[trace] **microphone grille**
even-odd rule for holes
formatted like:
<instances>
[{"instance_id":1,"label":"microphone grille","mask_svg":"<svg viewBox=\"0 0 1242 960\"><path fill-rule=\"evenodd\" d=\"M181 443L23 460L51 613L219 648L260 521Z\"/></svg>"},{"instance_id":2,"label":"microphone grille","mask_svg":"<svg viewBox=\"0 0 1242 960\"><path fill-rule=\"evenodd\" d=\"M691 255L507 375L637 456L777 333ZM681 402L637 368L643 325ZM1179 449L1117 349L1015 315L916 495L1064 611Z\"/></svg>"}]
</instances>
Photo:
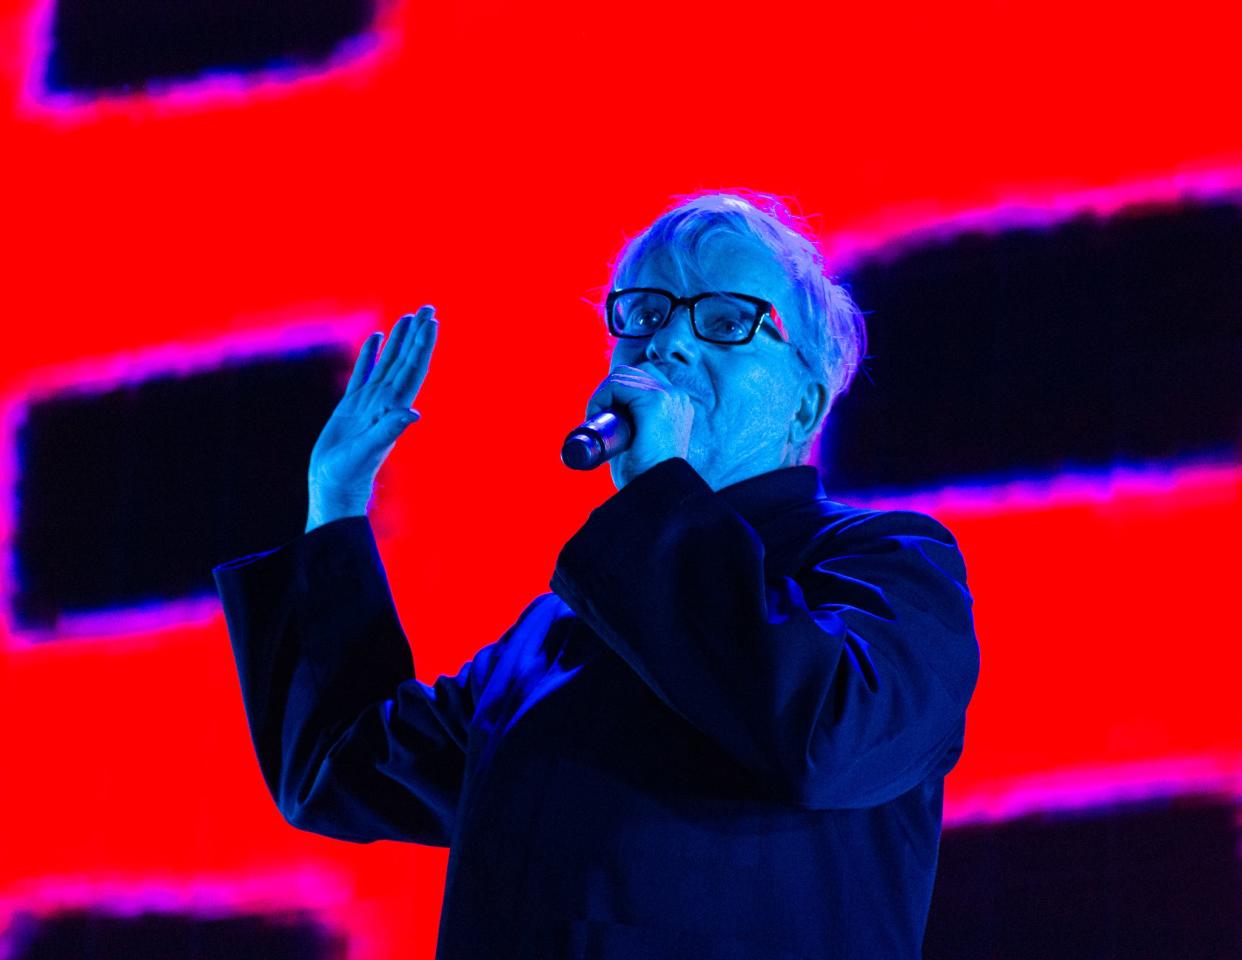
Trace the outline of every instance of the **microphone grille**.
<instances>
[{"instance_id":1,"label":"microphone grille","mask_svg":"<svg viewBox=\"0 0 1242 960\"><path fill-rule=\"evenodd\" d=\"M577 432L570 435L565 441L561 451L561 459L564 464L572 469L585 470L590 469L598 465L603 449L599 440L583 432Z\"/></svg>"}]
</instances>

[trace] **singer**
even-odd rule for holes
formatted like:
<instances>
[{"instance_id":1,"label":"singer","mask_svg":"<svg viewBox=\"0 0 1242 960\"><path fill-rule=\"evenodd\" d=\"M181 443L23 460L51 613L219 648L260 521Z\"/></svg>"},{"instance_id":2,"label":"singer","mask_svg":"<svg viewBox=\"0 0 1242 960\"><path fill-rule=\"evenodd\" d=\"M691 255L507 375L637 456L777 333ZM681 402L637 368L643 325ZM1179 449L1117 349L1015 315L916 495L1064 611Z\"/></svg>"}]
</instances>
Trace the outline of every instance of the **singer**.
<instances>
[{"instance_id":1,"label":"singer","mask_svg":"<svg viewBox=\"0 0 1242 960\"><path fill-rule=\"evenodd\" d=\"M609 373L586 403L586 414L622 410L635 428L627 447L607 460L617 489L561 548L547 591L533 598L509 628L452 676L418 682L366 512L374 471L416 415L409 408L426 374L438 327L429 307L399 320L379 362L376 336L364 343L348 388L311 454L308 528L284 545L213 568L233 645L252 740L268 789L291 826L345 841L393 840L450 847L436 960L916 960L920 955L939 852L944 776L958 761L980 662L963 556L951 531L924 512L862 509L828 499L809 455L833 403L847 390L865 350L864 315L827 273L814 239L775 197L741 191L684 197L621 250L601 318L615 340ZM483 584L510 561L485 557L468 576Z\"/></svg>"}]
</instances>

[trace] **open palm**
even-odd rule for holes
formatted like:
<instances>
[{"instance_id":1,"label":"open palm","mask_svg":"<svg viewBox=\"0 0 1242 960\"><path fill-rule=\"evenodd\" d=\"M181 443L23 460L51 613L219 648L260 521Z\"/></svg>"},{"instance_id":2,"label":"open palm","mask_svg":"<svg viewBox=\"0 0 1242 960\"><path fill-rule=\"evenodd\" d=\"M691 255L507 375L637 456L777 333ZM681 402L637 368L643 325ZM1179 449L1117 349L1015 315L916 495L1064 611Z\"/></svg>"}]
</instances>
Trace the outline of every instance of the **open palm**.
<instances>
[{"instance_id":1,"label":"open palm","mask_svg":"<svg viewBox=\"0 0 1242 960\"><path fill-rule=\"evenodd\" d=\"M402 316L394 325L381 358L375 361L383 336L379 331L364 340L345 392L324 427L312 450L308 477L312 496L341 503L367 503L377 472L405 428L421 416L410 408L426 376L438 329L433 306L427 304L414 313Z\"/></svg>"}]
</instances>

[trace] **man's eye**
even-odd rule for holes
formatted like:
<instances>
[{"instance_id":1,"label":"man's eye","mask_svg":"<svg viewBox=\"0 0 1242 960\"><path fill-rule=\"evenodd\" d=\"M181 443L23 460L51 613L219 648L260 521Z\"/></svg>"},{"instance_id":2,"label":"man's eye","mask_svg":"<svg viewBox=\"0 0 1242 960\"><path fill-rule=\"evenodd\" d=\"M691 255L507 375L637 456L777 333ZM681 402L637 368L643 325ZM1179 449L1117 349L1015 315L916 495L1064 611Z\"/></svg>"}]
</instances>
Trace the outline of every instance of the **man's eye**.
<instances>
[{"instance_id":1,"label":"man's eye","mask_svg":"<svg viewBox=\"0 0 1242 960\"><path fill-rule=\"evenodd\" d=\"M710 322L707 328L710 332L710 334L719 337L733 337L741 331L742 327L736 320L725 318L718 318Z\"/></svg>"}]
</instances>

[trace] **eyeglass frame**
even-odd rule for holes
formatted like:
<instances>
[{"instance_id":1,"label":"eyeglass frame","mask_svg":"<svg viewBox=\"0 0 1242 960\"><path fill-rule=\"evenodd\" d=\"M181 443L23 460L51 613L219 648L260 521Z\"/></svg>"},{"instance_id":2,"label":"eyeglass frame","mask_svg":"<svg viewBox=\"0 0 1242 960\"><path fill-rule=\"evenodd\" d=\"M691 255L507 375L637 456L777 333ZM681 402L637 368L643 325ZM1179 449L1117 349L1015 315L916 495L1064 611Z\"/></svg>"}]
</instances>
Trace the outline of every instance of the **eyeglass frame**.
<instances>
[{"instance_id":1,"label":"eyeglass frame","mask_svg":"<svg viewBox=\"0 0 1242 960\"><path fill-rule=\"evenodd\" d=\"M670 291L661 288L641 287L631 287L610 291L605 300L605 316L610 335L623 339L648 339L668 324L678 305L685 305L689 311L692 330L697 339L720 345L735 346L751 342L765 318L770 320L781 341L792 346L800 354L798 347L791 342L779 313L772 302L766 299L731 291L708 291L689 297L679 297ZM724 341L705 337L699 332L695 318L694 305L700 301L715 295L731 296L761 307L756 319L745 339ZM671 304L662 323L650 333L638 335L618 333L614 328L613 319L614 304L621 295L636 292L658 293L668 298Z\"/></svg>"}]
</instances>

